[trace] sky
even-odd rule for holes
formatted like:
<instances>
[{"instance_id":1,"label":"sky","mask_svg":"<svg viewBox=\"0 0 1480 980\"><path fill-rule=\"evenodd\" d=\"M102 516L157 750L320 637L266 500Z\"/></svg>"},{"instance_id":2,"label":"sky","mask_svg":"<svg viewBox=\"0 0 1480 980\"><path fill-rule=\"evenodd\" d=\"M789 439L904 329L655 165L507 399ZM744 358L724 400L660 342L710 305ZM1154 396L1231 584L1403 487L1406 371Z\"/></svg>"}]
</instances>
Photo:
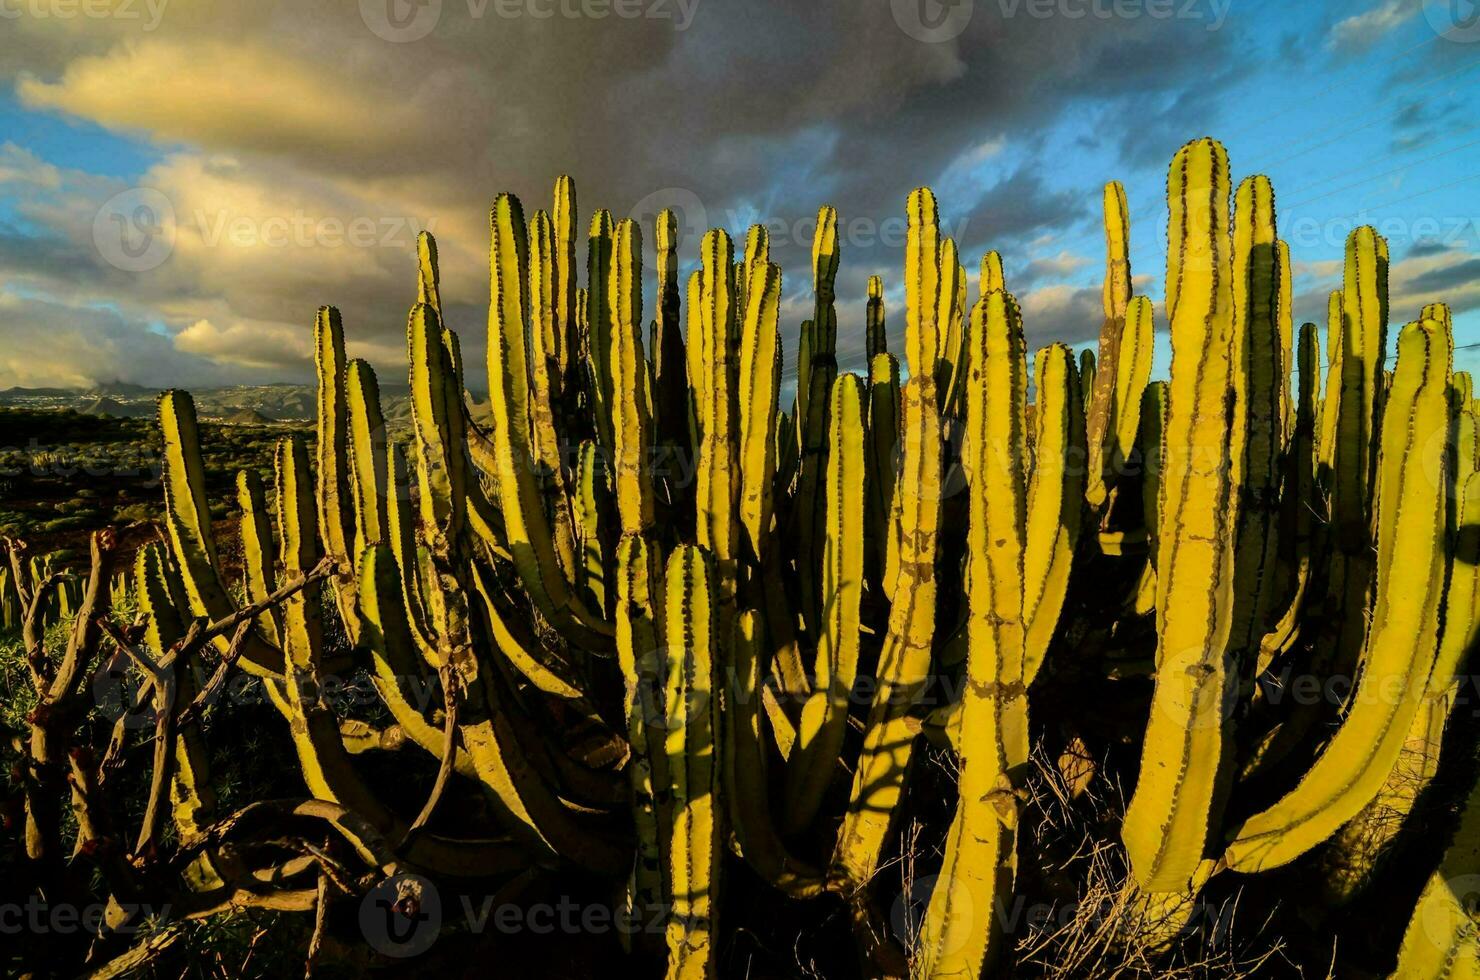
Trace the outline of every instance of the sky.
<instances>
[{"instance_id":1,"label":"sky","mask_svg":"<svg viewBox=\"0 0 1480 980\"><path fill-rule=\"evenodd\" d=\"M1166 165L1182 143L1209 134L1227 145L1235 178L1268 173L1294 262L1296 319L1324 323L1326 293L1339 286L1345 236L1367 222L1389 238L1393 322L1412 320L1425 302L1448 301L1456 313L1456 367L1480 370L1480 162L1480 10L1473 0L874 0L234 0L0 0L0 386L84 386L118 380L157 387L307 381L314 310L329 303L342 309L351 355L370 359L386 383L404 378L404 325L415 294L415 234L425 227L439 239L448 322L461 333L471 387L480 386L487 299L488 206L500 191L517 193L529 214L549 206L556 175L574 176L582 226L599 206L645 222L648 316L653 311L651 219L664 206L679 211L681 262L691 268L703 229L767 222L784 278L783 339L790 371L798 322L810 313L809 250L818 206L833 204L840 216L839 355L843 369L863 368L866 277L883 275L893 347L902 335L903 206L912 187L931 185L973 280L983 251L1000 250L1032 347L1061 339L1082 348L1096 336L1104 258L1100 190L1110 178L1124 182L1132 214L1132 267L1137 291L1160 303L1165 272ZM1158 304L1157 373L1170 361L1163 312Z\"/></svg>"}]
</instances>

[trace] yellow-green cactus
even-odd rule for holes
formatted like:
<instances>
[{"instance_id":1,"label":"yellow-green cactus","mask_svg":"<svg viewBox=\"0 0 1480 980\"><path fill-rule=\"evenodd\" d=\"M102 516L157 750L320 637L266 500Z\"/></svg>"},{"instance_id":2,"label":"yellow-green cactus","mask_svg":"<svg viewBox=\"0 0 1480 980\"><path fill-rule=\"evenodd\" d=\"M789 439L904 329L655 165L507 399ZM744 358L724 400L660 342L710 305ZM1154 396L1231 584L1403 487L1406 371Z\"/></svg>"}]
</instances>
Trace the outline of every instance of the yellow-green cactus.
<instances>
[{"instance_id":1,"label":"yellow-green cactus","mask_svg":"<svg viewBox=\"0 0 1480 980\"><path fill-rule=\"evenodd\" d=\"M1169 268L1167 295L1173 353L1160 471L1163 494L1159 516L1157 573L1158 671L1136 788L1121 831L1138 885L1151 892L1183 889L1192 878L1209 841L1211 812L1225 750L1231 677L1225 658L1232 613L1233 530L1237 523L1237 502L1225 462L1230 427L1225 408L1232 383L1233 302L1229 226L1229 179L1226 152L1213 140L1200 140L1179 150L1170 170Z\"/></svg>"}]
</instances>

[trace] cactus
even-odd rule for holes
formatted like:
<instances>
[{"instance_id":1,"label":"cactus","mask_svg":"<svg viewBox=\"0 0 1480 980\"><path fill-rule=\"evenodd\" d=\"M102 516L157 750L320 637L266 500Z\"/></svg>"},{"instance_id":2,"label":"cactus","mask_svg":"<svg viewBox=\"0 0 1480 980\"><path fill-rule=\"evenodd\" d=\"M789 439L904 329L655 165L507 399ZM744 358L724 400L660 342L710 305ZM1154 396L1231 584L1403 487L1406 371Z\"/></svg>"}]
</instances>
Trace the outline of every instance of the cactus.
<instances>
[{"instance_id":1,"label":"cactus","mask_svg":"<svg viewBox=\"0 0 1480 980\"><path fill-rule=\"evenodd\" d=\"M1234 340L1231 260L1228 237L1229 164L1220 144L1201 140L1181 149L1171 167L1167 300L1174 351L1159 470L1164 491L1159 513L1157 577L1158 672L1139 776L1122 833L1138 885L1149 891L1175 891L1189 883L1209 841L1211 812L1225 749L1227 706L1232 693L1225 655L1232 615L1233 531L1237 524L1237 496L1217 452L1225 443L1229 426L1225 416Z\"/></svg>"},{"instance_id":2,"label":"cactus","mask_svg":"<svg viewBox=\"0 0 1480 980\"><path fill-rule=\"evenodd\" d=\"M1364 652L1365 669L1353 697L1353 706L1333 739L1297 787L1269 809L1244 821L1224 856L1232 870L1253 871L1283 865L1321 842L1369 803L1392 768L1422 702L1438 649L1438 615L1445 575L1444 521L1445 497L1444 479L1412 478L1411 456L1428 441L1446 438L1449 418L1450 339L1439 321L1425 320L1409 324L1400 334L1398 371L1384 411L1377 478L1377 582L1373 617Z\"/></svg>"},{"instance_id":3,"label":"cactus","mask_svg":"<svg viewBox=\"0 0 1480 980\"><path fill-rule=\"evenodd\" d=\"M707 556L696 546L680 546L668 559L664 577L663 618L665 646L663 666L665 747L673 812L669 864L671 908L666 930L670 979L714 976L716 899L720 878L720 834L722 777L717 760L717 745L719 692L715 689L716 609L714 579ZM727 263L722 276L733 274Z\"/></svg>"},{"instance_id":4,"label":"cactus","mask_svg":"<svg viewBox=\"0 0 1480 980\"><path fill-rule=\"evenodd\" d=\"M663 936L626 941L634 956L664 956L669 977L727 976L768 895L810 927L847 906L865 975L969 976L1029 969L993 914L1044 885L1032 841L1044 828L1035 750L1058 752L1069 795L1090 798L1094 780L1136 780L1124 821L1097 819L1085 848L1114 868L1117 831L1130 876L1114 886L1119 931L1096 949L1168 957L1213 882L1297 863L1330 907L1388 879L1391 853L1411 856L1455 778L1469 779L1456 706L1477 634L1480 413L1469 374L1451 372L1452 316L1435 302L1399 333L1395 368L1387 372L1386 243L1369 227L1351 234L1342 289L1329 297L1325 378L1314 323L1295 329L1290 250L1278 237L1271 182L1255 175L1234 187L1223 147L1206 138L1186 145L1171 164L1167 287L1171 378L1152 382L1153 302L1132 287L1128 204L1119 183L1104 187L1106 261L1097 350L1048 343L1027 361L1029 329L995 252L984 255L970 312L966 269L926 187L908 196L900 354L888 352L882 277L869 276L861 325L867 376L838 371L838 215L819 210L793 411L781 412L783 279L764 226L751 226L740 255L726 230L707 231L681 303L676 215L662 212L653 231L657 300L644 336L642 230L597 208L579 283L574 182L560 177L548 214L500 194L490 210L489 426L469 414L459 336L447 325L434 239L418 237L416 298L407 319L410 439L394 439L372 366L349 357L339 313L324 306L312 328L318 404L314 449L294 434L278 442L272 494L252 468L236 473L240 582L218 552L194 402L179 390L160 396L166 533L115 576L100 534L87 577L13 541L0 583L4 627L19 630L36 699L19 752L26 869L49 890L92 886L62 874L62 805L106 899L164 896L198 918L237 904L320 910L411 868L427 876L528 881L577 868L607 882L631 918L663 918ZM257 674L283 724L304 799L223 812L203 697L237 668ZM1417 904L1399 955L1399 976L1461 973L1475 963L1474 931L1450 882L1474 871L1474 799ZM120 722L98 763L79 750L94 735L81 680L107 651L144 669L159 720L146 753ZM894 852L902 869L936 850L942 862L917 936L883 915L924 897L894 892ZM1328 679L1361 670L1344 706L1286 706L1275 696L1286 668ZM103 806L103 777L139 757L153 767L136 808ZM342 718L330 690L340 671L365 669L378 714ZM427 794L409 803L379 793L369 756ZM917 734L960 763L915 771ZM1103 719L1138 710L1149 686L1149 717L1141 736ZM109 821L134 812L128 855L110 849ZM696 460L692 487L658 462L690 451ZM1136 769L1093 750L1106 737L1141 757ZM1132 679L1079 718L1082 699L1154 670L1154 686ZM285 840L304 841L313 853L259 863ZM57 615L69 618L67 651L46 649ZM927 713L924 693L960 694ZM111 597L140 615L106 618Z\"/></svg>"}]
</instances>

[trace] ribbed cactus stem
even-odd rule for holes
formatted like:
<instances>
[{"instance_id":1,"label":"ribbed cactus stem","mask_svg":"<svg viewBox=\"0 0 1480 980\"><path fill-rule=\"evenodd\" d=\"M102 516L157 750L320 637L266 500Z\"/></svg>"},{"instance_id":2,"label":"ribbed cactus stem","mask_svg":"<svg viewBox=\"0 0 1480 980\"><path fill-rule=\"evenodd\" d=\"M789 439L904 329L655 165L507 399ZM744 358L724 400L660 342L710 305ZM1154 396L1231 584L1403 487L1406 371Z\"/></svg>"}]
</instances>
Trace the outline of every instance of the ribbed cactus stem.
<instances>
[{"instance_id":1,"label":"ribbed cactus stem","mask_svg":"<svg viewBox=\"0 0 1480 980\"><path fill-rule=\"evenodd\" d=\"M1273 189L1267 177L1255 176L1242 181L1235 195L1233 241L1234 351L1232 361L1234 411L1241 417L1230 433L1231 475L1240 498L1235 529L1234 600L1229 648L1246 683L1251 682L1271 603L1278 542L1279 466L1284 434L1283 381L1290 369L1282 360L1284 343L1279 326L1282 289Z\"/></svg>"},{"instance_id":2,"label":"ribbed cactus stem","mask_svg":"<svg viewBox=\"0 0 1480 980\"><path fill-rule=\"evenodd\" d=\"M1244 821L1224 858L1232 869L1249 873L1285 864L1319 844L1370 801L1389 774L1423 700L1437 653L1439 609L1445 578L1444 514L1447 501L1442 461L1438 481L1417 474L1411 461L1429 442L1448 438L1451 341L1440 322L1425 320L1409 324L1399 335L1397 372L1382 420L1377 487L1377 585L1364 656L1364 669L1342 725L1298 786L1272 807Z\"/></svg>"},{"instance_id":3,"label":"ribbed cactus stem","mask_svg":"<svg viewBox=\"0 0 1480 980\"><path fill-rule=\"evenodd\" d=\"M385 421L381 409L378 381L373 368L364 360L356 359L349 362L346 373L346 384L350 454L350 473L354 504L355 526L354 553L359 556L370 543L389 542L390 535L386 504L386 482L388 470Z\"/></svg>"},{"instance_id":4,"label":"ribbed cactus stem","mask_svg":"<svg viewBox=\"0 0 1480 980\"><path fill-rule=\"evenodd\" d=\"M1116 411L1127 399L1116 397L1120 379L1121 350L1128 325L1132 288L1129 254L1129 221L1124 187L1114 180L1104 187L1103 211L1106 246L1106 266L1102 289L1103 321L1098 340L1097 372L1086 410L1086 431L1090 465L1087 498L1092 507L1100 508L1106 501L1115 474L1107 472L1114 456L1107 445L1117 430Z\"/></svg>"},{"instance_id":5,"label":"ribbed cactus stem","mask_svg":"<svg viewBox=\"0 0 1480 980\"><path fill-rule=\"evenodd\" d=\"M734 607L740 524L736 518L740 491L738 448L740 428L738 405L739 337L734 292L733 248L729 235L721 230L712 230L703 237L698 298L698 315L702 349L708 359L704 364L705 379L698 408L701 438L696 485L697 543L709 551L714 561L715 580L723 627L730 625L723 610Z\"/></svg>"},{"instance_id":6,"label":"ribbed cactus stem","mask_svg":"<svg viewBox=\"0 0 1480 980\"><path fill-rule=\"evenodd\" d=\"M645 533L652 527L654 510L651 457L651 410L645 378L646 363L641 336L642 312L641 300L642 250L640 229L631 218L617 224L612 235L609 279L606 292L611 313L608 336L609 345L603 361L611 375L609 380L613 467L615 475L618 520L621 533Z\"/></svg>"},{"instance_id":7,"label":"ribbed cactus stem","mask_svg":"<svg viewBox=\"0 0 1480 980\"><path fill-rule=\"evenodd\" d=\"M721 850L722 781L715 737L720 728L715 666L715 590L709 557L699 548L682 544L669 557L664 578L663 621L665 645L664 670L665 744L674 817L669 856L671 908L666 930L669 980L700 980L715 976L715 938ZM727 261L722 275L733 275Z\"/></svg>"},{"instance_id":8,"label":"ribbed cactus stem","mask_svg":"<svg viewBox=\"0 0 1480 980\"><path fill-rule=\"evenodd\" d=\"M490 268L492 301L489 312L487 349L490 402L494 416L492 436L498 470L493 474L502 511L508 547L525 588L553 624L600 648L608 643L611 628L593 616L573 594L557 562L550 530L534 481L524 413L526 409L527 374L524 339L527 328L527 308L524 291L528 281L526 227L518 200L507 193L498 197L491 215L492 243Z\"/></svg>"},{"instance_id":9,"label":"ribbed cactus stem","mask_svg":"<svg viewBox=\"0 0 1480 980\"><path fill-rule=\"evenodd\" d=\"M863 748L855 774L849 805L833 857L833 876L854 889L864 888L876 872L882 848L893 822L911 761L914 733L909 716L910 706L926 682L935 630L936 580L935 570L941 494L941 432L932 373L913 376L903 385L901 475L895 489L899 572L892 586L888 628L879 660L875 696L868 714Z\"/></svg>"},{"instance_id":10,"label":"ribbed cactus stem","mask_svg":"<svg viewBox=\"0 0 1480 980\"><path fill-rule=\"evenodd\" d=\"M779 320L782 280L780 267L768 262L753 267L741 327L739 377L740 435L740 518L744 533L745 549L751 561L759 563L771 531L776 462L777 403L781 376L781 356Z\"/></svg>"},{"instance_id":11,"label":"ribbed cactus stem","mask_svg":"<svg viewBox=\"0 0 1480 980\"><path fill-rule=\"evenodd\" d=\"M878 355L887 352L887 332L883 282L881 276L871 275L867 283L866 324L866 354L871 365Z\"/></svg>"},{"instance_id":12,"label":"ribbed cactus stem","mask_svg":"<svg viewBox=\"0 0 1480 980\"><path fill-rule=\"evenodd\" d=\"M864 551L865 457L862 384L856 375L842 374L836 379L831 394L828 465L825 489L825 517L821 583L821 620L814 671L814 694L804 703L788 773L784 829L793 834L810 825L830 784L842 743L858 664Z\"/></svg>"},{"instance_id":13,"label":"ribbed cactus stem","mask_svg":"<svg viewBox=\"0 0 1480 980\"><path fill-rule=\"evenodd\" d=\"M1233 325L1227 156L1220 144L1206 139L1186 145L1171 165L1167 301L1171 326L1172 366L1160 472L1164 492L1159 515L1157 576L1158 668L1139 777L1121 832L1137 884L1146 891L1176 891L1186 888L1203 857L1225 748L1228 699L1232 696L1225 656L1232 611L1232 532L1237 520L1237 505L1226 462Z\"/></svg>"},{"instance_id":14,"label":"ribbed cactus stem","mask_svg":"<svg viewBox=\"0 0 1480 980\"><path fill-rule=\"evenodd\" d=\"M1026 372L1023 336L1004 292L989 293L973 310L968 357L976 377L967 392L966 437L961 454L970 482L966 583L969 598L967 684L962 693L960 802L947 837L945 858L919 939L920 976L979 976L996 926L992 914L1002 888L1011 888L1012 835L1018 820L1009 772L1027 759L1026 696L1024 685L1023 555L1026 533Z\"/></svg>"},{"instance_id":15,"label":"ribbed cactus stem","mask_svg":"<svg viewBox=\"0 0 1480 980\"><path fill-rule=\"evenodd\" d=\"M190 394L177 390L164 391L158 402L158 416L163 439L163 484L165 504L165 526L192 612L214 620L224 618L236 610L219 576L216 547L205 490L205 476L195 406ZM261 676L281 672L283 663L281 652L253 633L246 640L239 660L244 668ZM218 651L225 653L231 640L223 635L214 642Z\"/></svg>"}]
</instances>

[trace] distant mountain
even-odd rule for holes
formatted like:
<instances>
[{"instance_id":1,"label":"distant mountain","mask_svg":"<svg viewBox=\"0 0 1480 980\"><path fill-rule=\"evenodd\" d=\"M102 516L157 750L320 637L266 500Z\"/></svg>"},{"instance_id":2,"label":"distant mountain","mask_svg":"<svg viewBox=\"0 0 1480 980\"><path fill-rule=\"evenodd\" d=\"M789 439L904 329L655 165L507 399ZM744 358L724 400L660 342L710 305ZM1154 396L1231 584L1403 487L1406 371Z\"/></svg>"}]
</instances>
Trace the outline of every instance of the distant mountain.
<instances>
[{"instance_id":1,"label":"distant mountain","mask_svg":"<svg viewBox=\"0 0 1480 980\"><path fill-rule=\"evenodd\" d=\"M158 393L158 389L117 380L98 384L87 391L86 394L101 397L115 397L134 398L153 397Z\"/></svg>"},{"instance_id":2,"label":"distant mountain","mask_svg":"<svg viewBox=\"0 0 1480 980\"><path fill-rule=\"evenodd\" d=\"M241 409L221 419L223 423L231 425L241 425L260 426L273 424L273 420L252 409Z\"/></svg>"},{"instance_id":3,"label":"distant mountain","mask_svg":"<svg viewBox=\"0 0 1480 980\"><path fill-rule=\"evenodd\" d=\"M0 390L0 400L7 400L33 398L46 398L65 397L80 393L71 389L43 387L39 388L32 388L16 386Z\"/></svg>"},{"instance_id":4,"label":"distant mountain","mask_svg":"<svg viewBox=\"0 0 1480 980\"><path fill-rule=\"evenodd\" d=\"M151 403L122 403L110 397L97 397L76 409L82 414L123 418L138 418L153 415L153 407Z\"/></svg>"},{"instance_id":5,"label":"distant mountain","mask_svg":"<svg viewBox=\"0 0 1480 980\"><path fill-rule=\"evenodd\" d=\"M313 384L278 383L265 385L243 385L191 389L199 415L240 424L312 421L317 415L317 387ZM40 408L69 408L86 414L136 418L152 416L156 410L157 389L122 381L113 381L87 389L11 387L0 391L0 404ZM409 387L393 382L380 385L382 408L387 421L393 423L410 422Z\"/></svg>"}]
</instances>

